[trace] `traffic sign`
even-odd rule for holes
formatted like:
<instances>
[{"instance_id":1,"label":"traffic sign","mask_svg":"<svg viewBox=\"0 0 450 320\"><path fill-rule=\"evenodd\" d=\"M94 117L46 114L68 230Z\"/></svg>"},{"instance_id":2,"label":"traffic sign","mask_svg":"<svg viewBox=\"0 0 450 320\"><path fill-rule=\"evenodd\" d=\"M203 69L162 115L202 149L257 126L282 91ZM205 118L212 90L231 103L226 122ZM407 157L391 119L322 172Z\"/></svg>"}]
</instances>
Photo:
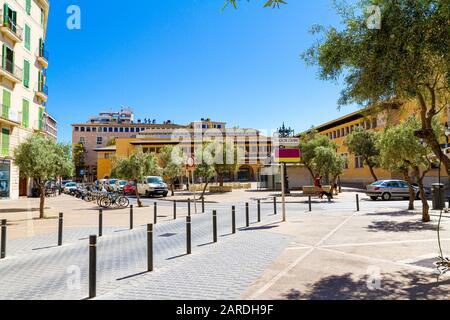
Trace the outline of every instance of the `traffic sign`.
<instances>
[{"instance_id":1,"label":"traffic sign","mask_svg":"<svg viewBox=\"0 0 450 320\"><path fill-rule=\"evenodd\" d=\"M273 142L275 146L293 147L298 147L300 143L300 139L298 138L274 138L274 140Z\"/></svg>"},{"instance_id":2,"label":"traffic sign","mask_svg":"<svg viewBox=\"0 0 450 320\"><path fill-rule=\"evenodd\" d=\"M281 148L276 150L275 155L275 161L279 163L297 163L301 162L301 154L300 149L285 149Z\"/></svg>"}]
</instances>

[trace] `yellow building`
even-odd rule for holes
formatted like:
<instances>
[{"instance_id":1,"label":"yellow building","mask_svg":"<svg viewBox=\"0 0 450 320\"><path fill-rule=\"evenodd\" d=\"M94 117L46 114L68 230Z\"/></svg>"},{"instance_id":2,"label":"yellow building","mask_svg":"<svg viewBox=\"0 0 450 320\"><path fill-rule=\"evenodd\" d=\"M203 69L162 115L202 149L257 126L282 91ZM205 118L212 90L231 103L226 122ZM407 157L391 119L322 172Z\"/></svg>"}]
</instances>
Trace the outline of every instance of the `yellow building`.
<instances>
[{"instance_id":1,"label":"yellow building","mask_svg":"<svg viewBox=\"0 0 450 320\"><path fill-rule=\"evenodd\" d=\"M236 129L226 128L226 124L222 122L215 122L208 119L202 119L202 121L191 123L183 127L174 128L170 127L151 128L137 134L130 138L120 138L116 139L115 146L94 149L97 153L97 179L109 178L111 174L112 161L116 158L125 158L130 156L140 147L145 152L150 152L158 154L163 147L167 145L176 145L183 149L186 155L193 154L196 147L201 146L204 141L223 139L222 141L231 140L238 147L241 156L237 167L237 171L225 177L225 181L259 181L260 172L262 165L270 156L272 152L271 139L262 135L255 129Z\"/></svg>"},{"instance_id":2,"label":"yellow building","mask_svg":"<svg viewBox=\"0 0 450 320\"><path fill-rule=\"evenodd\" d=\"M370 131L382 131L389 125L395 125L415 114L417 115L419 110L417 106L413 101L400 107L393 107L386 110L380 111L375 108L362 109L326 123L318 126L314 128L321 134L326 135L338 145L338 153L346 157L347 163L343 174L340 178L342 185L359 187L364 186L373 182L373 178L368 167L363 163L363 159L359 156L354 154L350 154L344 143L347 136L353 131L356 126L362 126ZM375 168L375 173L378 179L402 179L401 173L389 172L380 168ZM439 173L438 167L434 169L426 175L425 182L426 185L437 182ZM443 126L448 120L447 113L443 113L441 119ZM444 169L441 169L441 176L446 177L441 181L446 184L448 180ZM442 148L449 147L443 144Z\"/></svg>"}]
</instances>

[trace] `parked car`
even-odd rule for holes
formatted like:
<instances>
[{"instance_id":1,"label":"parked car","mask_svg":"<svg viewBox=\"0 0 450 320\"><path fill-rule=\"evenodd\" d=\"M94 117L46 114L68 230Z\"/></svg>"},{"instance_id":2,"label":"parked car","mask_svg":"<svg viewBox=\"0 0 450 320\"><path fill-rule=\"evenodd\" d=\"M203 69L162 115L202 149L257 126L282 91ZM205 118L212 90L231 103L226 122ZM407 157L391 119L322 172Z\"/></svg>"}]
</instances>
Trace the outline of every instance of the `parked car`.
<instances>
[{"instance_id":1,"label":"parked car","mask_svg":"<svg viewBox=\"0 0 450 320\"><path fill-rule=\"evenodd\" d=\"M123 180L117 180L111 187L114 192L117 192L121 193L122 192L124 187L127 183L127 181Z\"/></svg>"},{"instance_id":2,"label":"parked car","mask_svg":"<svg viewBox=\"0 0 450 320\"><path fill-rule=\"evenodd\" d=\"M69 182L67 183L66 183L63 190L64 190L64 193L70 193L71 190L73 190L77 189L77 183L75 182Z\"/></svg>"},{"instance_id":3,"label":"parked car","mask_svg":"<svg viewBox=\"0 0 450 320\"><path fill-rule=\"evenodd\" d=\"M113 192L114 191L114 187L112 186L119 180L117 179L109 179L109 181L108 179L104 185L106 190L110 192Z\"/></svg>"},{"instance_id":4,"label":"parked car","mask_svg":"<svg viewBox=\"0 0 450 320\"><path fill-rule=\"evenodd\" d=\"M123 193L126 195L135 195L136 191L136 183L133 181L129 182L123 187Z\"/></svg>"},{"instance_id":5,"label":"parked car","mask_svg":"<svg viewBox=\"0 0 450 320\"><path fill-rule=\"evenodd\" d=\"M160 196L167 197L168 193L168 189L167 185L163 180L161 177L155 176L149 176L144 179L144 180L137 184L138 191L140 195L144 195L148 197L153 196Z\"/></svg>"},{"instance_id":6,"label":"parked car","mask_svg":"<svg viewBox=\"0 0 450 320\"><path fill-rule=\"evenodd\" d=\"M370 197L373 200L377 200L380 196L382 200L387 201L393 198L400 198L409 199L409 189L407 181L397 180L381 180L376 182L375 182L368 186L367 187L366 195ZM418 186L413 185L414 192L416 197L416 199L420 199L420 194Z\"/></svg>"}]
</instances>

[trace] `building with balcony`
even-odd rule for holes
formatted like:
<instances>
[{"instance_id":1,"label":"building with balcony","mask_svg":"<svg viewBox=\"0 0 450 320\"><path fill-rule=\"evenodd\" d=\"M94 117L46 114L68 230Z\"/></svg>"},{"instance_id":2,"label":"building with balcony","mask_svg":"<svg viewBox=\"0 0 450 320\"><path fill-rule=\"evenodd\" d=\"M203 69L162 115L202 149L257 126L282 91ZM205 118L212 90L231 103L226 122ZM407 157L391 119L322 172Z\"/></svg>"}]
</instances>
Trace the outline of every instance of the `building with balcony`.
<instances>
[{"instance_id":1,"label":"building with balcony","mask_svg":"<svg viewBox=\"0 0 450 320\"><path fill-rule=\"evenodd\" d=\"M32 182L20 176L20 172L13 162L12 157L14 149L31 134L36 131L42 131L45 106L48 96L48 90L46 86L46 70L49 60L48 53L45 48L46 31L49 9L49 0L0 0L0 43L1 47L0 64L0 182L0 199L15 199L21 196L29 195Z\"/></svg>"},{"instance_id":2,"label":"building with balcony","mask_svg":"<svg viewBox=\"0 0 450 320\"><path fill-rule=\"evenodd\" d=\"M55 141L57 141L58 132L56 119L51 116L48 112L44 112L42 123L42 130L48 138L52 139Z\"/></svg>"}]
</instances>

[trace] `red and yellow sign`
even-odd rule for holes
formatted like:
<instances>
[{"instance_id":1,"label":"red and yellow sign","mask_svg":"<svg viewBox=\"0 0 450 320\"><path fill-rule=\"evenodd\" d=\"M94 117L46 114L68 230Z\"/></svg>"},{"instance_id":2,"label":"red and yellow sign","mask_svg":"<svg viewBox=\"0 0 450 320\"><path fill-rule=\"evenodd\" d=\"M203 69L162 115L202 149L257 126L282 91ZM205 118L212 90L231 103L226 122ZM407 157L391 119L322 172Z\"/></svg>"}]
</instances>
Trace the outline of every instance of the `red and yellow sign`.
<instances>
[{"instance_id":1,"label":"red and yellow sign","mask_svg":"<svg viewBox=\"0 0 450 320\"><path fill-rule=\"evenodd\" d=\"M300 149L277 149L275 153L275 161L281 163L297 163L301 162L301 154Z\"/></svg>"}]
</instances>

